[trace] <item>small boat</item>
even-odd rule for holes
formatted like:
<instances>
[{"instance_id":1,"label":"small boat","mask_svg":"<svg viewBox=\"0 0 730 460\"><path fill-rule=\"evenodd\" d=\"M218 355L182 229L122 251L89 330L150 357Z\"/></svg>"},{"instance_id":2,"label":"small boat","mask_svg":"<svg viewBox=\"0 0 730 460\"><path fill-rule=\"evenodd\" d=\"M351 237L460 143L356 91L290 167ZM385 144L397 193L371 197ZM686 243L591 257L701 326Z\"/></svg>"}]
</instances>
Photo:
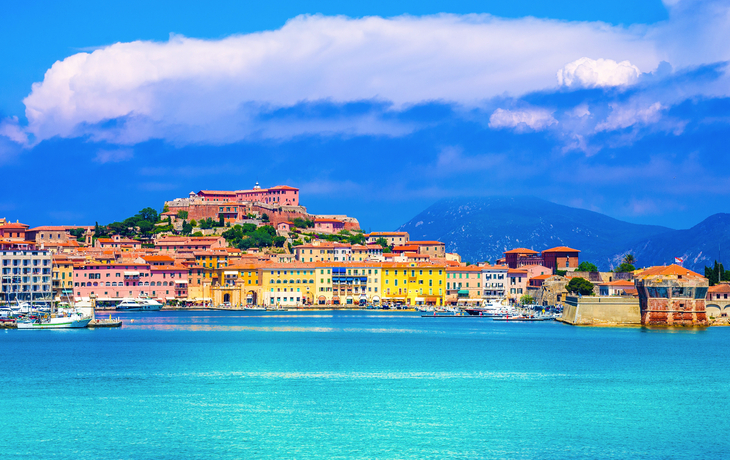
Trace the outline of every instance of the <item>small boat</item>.
<instances>
[{"instance_id":1,"label":"small boat","mask_svg":"<svg viewBox=\"0 0 730 460\"><path fill-rule=\"evenodd\" d=\"M49 315L42 315L33 320L31 319L18 320L16 324L18 329L56 329L79 328L86 328L92 318L76 313L67 316L57 317L52 317Z\"/></svg>"}]
</instances>

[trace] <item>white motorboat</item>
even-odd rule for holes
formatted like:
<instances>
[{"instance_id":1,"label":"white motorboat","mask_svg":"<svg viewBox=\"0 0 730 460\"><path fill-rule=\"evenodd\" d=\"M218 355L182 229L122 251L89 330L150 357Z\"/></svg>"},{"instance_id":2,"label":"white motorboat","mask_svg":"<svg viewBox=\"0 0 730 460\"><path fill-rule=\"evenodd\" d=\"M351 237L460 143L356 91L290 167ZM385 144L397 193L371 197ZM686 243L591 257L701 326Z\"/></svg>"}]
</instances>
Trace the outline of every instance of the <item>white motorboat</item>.
<instances>
[{"instance_id":1,"label":"white motorboat","mask_svg":"<svg viewBox=\"0 0 730 460\"><path fill-rule=\"evenodd\" d=\"M125 298L116 306L116 310L121 311L158 311L162 309L162 304L154 299L144 298L139 298L135 299L131 298Z\"/></svg>"}]
</instances>

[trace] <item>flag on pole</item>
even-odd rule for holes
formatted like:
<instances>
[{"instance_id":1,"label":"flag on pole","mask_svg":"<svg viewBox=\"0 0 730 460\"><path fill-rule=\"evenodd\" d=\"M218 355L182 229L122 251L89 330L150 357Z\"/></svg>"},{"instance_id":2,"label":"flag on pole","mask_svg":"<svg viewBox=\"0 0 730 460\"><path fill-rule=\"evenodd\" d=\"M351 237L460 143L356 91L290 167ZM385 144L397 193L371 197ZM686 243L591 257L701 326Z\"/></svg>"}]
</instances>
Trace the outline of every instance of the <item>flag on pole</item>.
<instances>
[{"instance_id":1,"label":"flag on pole","mask_svg":"<svg viewBox=\"0 0 730 460\"><path fill-rule=\"evenodd\" d=\"M681 264L685 261L681 258L677 257L674 258L676 264Z\"/></svg>"}]
</instances>

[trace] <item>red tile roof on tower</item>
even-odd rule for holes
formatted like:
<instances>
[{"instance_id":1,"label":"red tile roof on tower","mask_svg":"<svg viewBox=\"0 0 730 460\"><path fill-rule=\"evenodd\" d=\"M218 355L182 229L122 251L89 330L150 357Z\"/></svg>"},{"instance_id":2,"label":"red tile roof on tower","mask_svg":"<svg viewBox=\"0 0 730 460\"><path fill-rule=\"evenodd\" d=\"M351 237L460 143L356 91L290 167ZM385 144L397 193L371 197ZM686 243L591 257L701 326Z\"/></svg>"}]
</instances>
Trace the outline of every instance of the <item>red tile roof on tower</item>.
<instances>
[{"instance_id":1,"label":"red tile roof on tower","mask_svg":"<svg viewBox=\"0 0 730 460\"><path fill-rule=\"evenodd\" d=\"M704 278L704 276L675 264L667 266L655 266L644 269L638 276L643 279L652 276L687 276L691 277Z\"/></svg>"},{"instance_id":2,"label":"red tile roof on tower","mask_svg":"<svg viewBox=\"0 0 730 460\"><path fill-rule=\"evenodd\" d=\"M504 254L538 254L538 252L530 249L524 248L517 248L507 251L505 251Z\"/></svg>"},{"instance_id":3,"label":"red tile roof on tower","mask_svg":"<svg viewBox=\"0 0 730 460\"><path fill-rule=\"evenodd\" d=\"M579 250L573 249L565 246L561 246L542 251L543 253L550 252L582 252Z\"/></svg>"}]
</instances>

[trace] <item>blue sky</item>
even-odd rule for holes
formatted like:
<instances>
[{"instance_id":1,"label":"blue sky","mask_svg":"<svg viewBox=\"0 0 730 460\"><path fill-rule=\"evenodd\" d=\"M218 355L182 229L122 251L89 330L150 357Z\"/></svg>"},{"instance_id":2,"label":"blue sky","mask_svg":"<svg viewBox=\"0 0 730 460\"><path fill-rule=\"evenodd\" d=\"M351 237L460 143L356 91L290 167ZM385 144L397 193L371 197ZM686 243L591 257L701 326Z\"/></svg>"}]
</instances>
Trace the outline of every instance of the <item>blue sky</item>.
<instances>
[{"instance_id":1,"label":"blue sky","mask_svg":"<svg viewBox=\"0 0 730 460\"><path fill-rule=\"evenodd\" d=\"M232 1L190 2L16 2L7 8L0 34L0 161L5 187L0 214L32 225L105 222L121 219L146 206L162 207L162 202L201 189L234 189L283 184L301 187L303 204L312 212L356 216L366 230L394 229L440 198L457 196L530 195L601 212L624 220L686 228L717 212L730 212L728 167L730 8L727 2L692 0L657 1L369 2L349 7L339 2L289 2L251 6Z\"/></svg>"}]
</instances>

